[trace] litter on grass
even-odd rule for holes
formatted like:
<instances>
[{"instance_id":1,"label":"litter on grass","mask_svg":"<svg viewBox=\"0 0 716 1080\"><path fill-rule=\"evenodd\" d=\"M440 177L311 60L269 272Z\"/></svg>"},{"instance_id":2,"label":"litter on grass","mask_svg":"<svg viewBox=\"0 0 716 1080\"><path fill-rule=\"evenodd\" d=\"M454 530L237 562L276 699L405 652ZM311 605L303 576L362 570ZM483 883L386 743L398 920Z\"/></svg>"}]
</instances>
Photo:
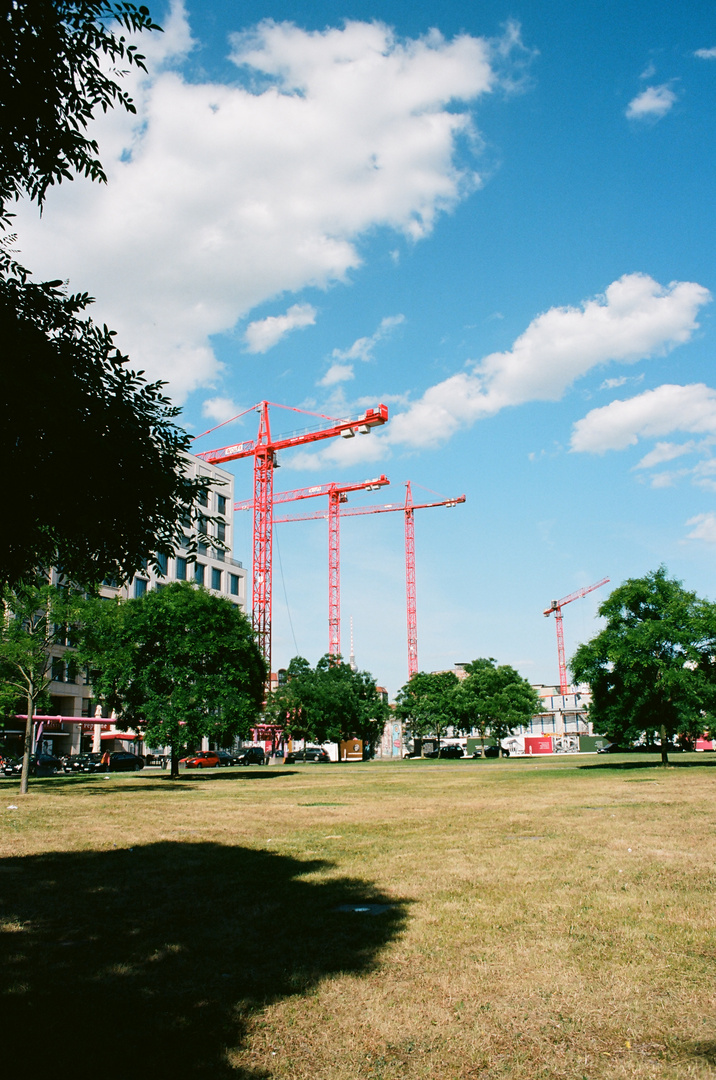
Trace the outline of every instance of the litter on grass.
<instances>
[{"instance_id":1,"label":"litter on grass","mask_svg":"<svg viewBox=\"0 0 716 1080\"><path fill-rule=\"evenodd\" d=\"M377 915L390 910L393 905L383 904L368 903L366 904L351 904L341 905L335 909L338 912L342 912L364 914Z\"/></svg>"}]
</instances>

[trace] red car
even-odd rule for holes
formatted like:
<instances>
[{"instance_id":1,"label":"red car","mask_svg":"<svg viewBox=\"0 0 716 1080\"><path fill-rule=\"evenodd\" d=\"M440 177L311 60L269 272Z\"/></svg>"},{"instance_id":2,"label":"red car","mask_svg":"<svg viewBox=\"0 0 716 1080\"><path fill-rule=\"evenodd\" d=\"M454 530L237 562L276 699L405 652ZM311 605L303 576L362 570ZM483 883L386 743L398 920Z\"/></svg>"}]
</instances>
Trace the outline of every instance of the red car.
<instances>
[{"instance_id":1,"label":"red car","mask_svg":"<svg viewBox=\"0 0 716 1080\"><path fill-rule=\"evenodd\" d=\"M214 751L201 751L192 756L187 758L185 761L186 768L208 768L219 767L221 760L218 754Z\"/></svg>"}]
</instances>

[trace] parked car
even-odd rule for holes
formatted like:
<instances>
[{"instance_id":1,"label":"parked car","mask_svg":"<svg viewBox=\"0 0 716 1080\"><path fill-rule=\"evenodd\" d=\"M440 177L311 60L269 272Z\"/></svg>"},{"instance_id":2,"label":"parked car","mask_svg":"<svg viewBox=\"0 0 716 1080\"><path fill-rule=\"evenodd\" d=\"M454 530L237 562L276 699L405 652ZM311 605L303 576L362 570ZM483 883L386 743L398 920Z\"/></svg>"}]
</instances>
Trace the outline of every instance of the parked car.
<instances>
[{"instance_id":1,"label":"parked car","mask_svg":"<svg viewBox=\"0 0 716 1080\"><path fill-rule=\"evenodd\" d=\"M262 747L250 746L241 749L234 754L234 762L239 765L246 766L253 764L263 765L267 763L268 759Z\"/></svg>"},{"instance_id":2,"label":"parked car","mask_svg":"<svg viewBox=\"0 0 716 1080\"><path fill-rule=\"evenodd\" d=\"M460 758L464 756L464 752L462 746L458 744L447 744L440 747L439 752L437 749L425 754L425 756L431 758L442 758L447 759Z\"/></svg>"},{"instance_id":3,"label":"parked car","mask_svg":"<svg viewBox=\"0 0 716 1080\"><path fill-rule=\"evenodd\" d=\"M55 775L63 772L63 765L61 760L53 755L39 754L31 757L29 768L30 775L41 777ZM22 758L6 759L3 768L4 776L20 776L22 769Z\"/></svg>"},{"instance_id":4,"label":"parked car","mask_svg":"<svg viewBox=\"0 0 716 1080\"><path fill-rule=\"evenodd\" d=\"M185 759L184 762L186 768L218 768L222 763L217 751L200 751L195 754Z\"/></svg>"},{"instance_id":5,"label":"parked car","mask_svg":"<svg viewBox=\"0 0 716 1080\"><path fill-rule=\"evenodd\" d=\"M235 755L224 749L219 749L214 752L219 758L219 764L227 767L235 764Z\"/></svg>"},{"instance_id":6,"label":"parked car","mask_svg":"<svg viewBox=\"0 0 716 1080\"><path fill-rule=\"evenodd\" d=\"M78 754L67 755L62 758L63 770L66 773L89 773L101 771L106 771L106 765L102 764L102 754L97 752L87 752Z\"/></svg>"},{"instance_id":7,"label":"parked car","mask_svg":"<svg viewBox=\"0 0 716 1080\"><path fill-rule=\"evenodd\" d=\"M126 751L115 751L110 754L109 767L109 772L124 771L138 771L144 768L144 761L142 757Z\"/></svg>"},{"instance_id":8,"label":"parked car","mask_svg":"<svg viewBox=\"0 0 716 1080\"><path fill-rule=\"evenodd\" d=\"M621 748L618 744L614 743L610 743L597 749L597 754L618 753L623 752Z\"/></svg>"},{"instance_id":9,"label":"parked car","mask_svg":"<svg viewBox=\"0 0 716 1080\"><path fill-rule=\"evenodd\" d=\"M500 747L494 745L485 747L484 756L486 758L498 758L500 755ZM510 752L506 749L502 749L502 757L510 757Z\"/></svg>"},{"instance_id":10,"label":"parked car","mask_svg":"<svg viewBox=\"0 0 716 1080\"><path fill-rule=\"evenodd\" d=\"M284 760L284 764L307 763L326 763L331 761L330 756L324 749L316 747L308 747L303 750L293 751L287 754Z\"/></svg>"}]
</instances>

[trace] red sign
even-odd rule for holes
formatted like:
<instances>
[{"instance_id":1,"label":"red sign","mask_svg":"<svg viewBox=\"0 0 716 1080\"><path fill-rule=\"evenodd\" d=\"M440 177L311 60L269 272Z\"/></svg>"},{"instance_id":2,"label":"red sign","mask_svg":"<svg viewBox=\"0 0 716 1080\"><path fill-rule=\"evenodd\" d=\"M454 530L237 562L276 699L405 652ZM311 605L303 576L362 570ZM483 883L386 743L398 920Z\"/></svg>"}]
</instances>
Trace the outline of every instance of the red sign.
<instances>
[{"instance_id":1,"label":"red sign","mask_svg":"<svg viewBox=\"0 0 716 1080\"><path fill-rule=\"evenodd\" d=\"M548 754L552 753L552 741L550 736L525 736L525 754Z\"/></svg>"}]
</instances>

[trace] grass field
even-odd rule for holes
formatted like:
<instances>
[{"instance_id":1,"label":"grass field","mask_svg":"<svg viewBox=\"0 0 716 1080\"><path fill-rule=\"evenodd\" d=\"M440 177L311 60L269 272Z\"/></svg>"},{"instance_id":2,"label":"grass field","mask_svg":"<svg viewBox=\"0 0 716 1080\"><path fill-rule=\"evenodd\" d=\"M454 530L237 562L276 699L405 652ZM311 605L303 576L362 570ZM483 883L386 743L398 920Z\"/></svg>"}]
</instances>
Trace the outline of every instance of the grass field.
<instances>
[{"instance_id":1,"label":"grass field","mask_svg":"<svg viewBox=\"0 0 716 1080\"><path fill-rule=\"evenodd\" d=\"M425 761L239 769L183 776L175 783L156 773L37 780L23 799L14 780L0 783L0 889L3 1073L9 1076L136 1078L148 1077L325 1080L610 1078L702 1078L716 1076L714 879L716 875L716 759L706 755L679 755L667 769L645 756L495 761Z\"/></svg>"}]
</instances>

